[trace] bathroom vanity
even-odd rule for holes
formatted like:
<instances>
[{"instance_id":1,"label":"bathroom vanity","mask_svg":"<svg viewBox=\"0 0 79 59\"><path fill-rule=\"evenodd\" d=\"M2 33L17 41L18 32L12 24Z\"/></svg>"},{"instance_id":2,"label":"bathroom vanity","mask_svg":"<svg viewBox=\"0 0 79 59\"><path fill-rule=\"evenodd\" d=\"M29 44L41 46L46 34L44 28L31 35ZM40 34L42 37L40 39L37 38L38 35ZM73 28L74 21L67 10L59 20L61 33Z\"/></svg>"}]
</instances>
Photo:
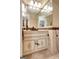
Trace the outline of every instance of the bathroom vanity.
<instances>
[{"instance_id":1,"label":"bathroom vanity","mask_svg":"<svg viewBox=\"0 0 79 59\"><path fill-rule=\"evenodd\" d=\"M33 31L23 30L24 35L23 36L23 55L28 55L42 50L47 49L48 49L48 40L49 38L48 31Z\"/></svg>"}]
</instances>

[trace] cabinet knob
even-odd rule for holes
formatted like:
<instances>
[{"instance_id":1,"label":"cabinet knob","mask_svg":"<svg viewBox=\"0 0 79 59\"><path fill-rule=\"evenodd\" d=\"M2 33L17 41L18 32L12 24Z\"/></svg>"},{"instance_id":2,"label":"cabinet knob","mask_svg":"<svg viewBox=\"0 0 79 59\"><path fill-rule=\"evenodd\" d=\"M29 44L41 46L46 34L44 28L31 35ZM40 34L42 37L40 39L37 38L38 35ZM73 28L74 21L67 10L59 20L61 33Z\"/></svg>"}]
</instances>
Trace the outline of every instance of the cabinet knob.
<instances>
[{"instance_id":1,"label":"cabinet knob","mask_svg":"<svg viewBox=\"0 0 79 59\"><path fill-rule=\"evenodd\" d=\"M36 46L37 44L37 46L41 44L37 43L35 43Z\"/></svg>"},{"instance_id":2,"label":"cabinet knob","mask_svg":"<svg viewBox=\"0 0 79 59\"><path fill-rule=\"evenodd\" d=\"M58 35L55 36L58 37Z\"/></svg>"}]
</instances>

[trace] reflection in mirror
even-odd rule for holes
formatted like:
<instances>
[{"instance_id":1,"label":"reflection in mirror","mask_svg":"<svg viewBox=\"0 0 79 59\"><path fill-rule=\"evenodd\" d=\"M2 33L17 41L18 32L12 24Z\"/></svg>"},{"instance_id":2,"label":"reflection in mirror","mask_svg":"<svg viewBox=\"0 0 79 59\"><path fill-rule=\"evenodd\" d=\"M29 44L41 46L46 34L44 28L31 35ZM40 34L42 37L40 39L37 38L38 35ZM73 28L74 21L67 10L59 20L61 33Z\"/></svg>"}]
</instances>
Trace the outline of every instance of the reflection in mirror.
<instances>
[{"instance_id":1,"label":"reflection in mirror","mask_svg":"<svg viewBox=\"0 0 79 59\"><path fill-rule=\"evenodd\" d=\"M26 25L25 27L29 27L29 28L35 27L35 28L39 28L42 27L43 28L43 27L49 27L49 26L52 26L52 23L53 23L52 20L53 20L53 17L52 16L53 16L53 13L52 12L53 12L53 5L52 5L52 1L51 0L46 0L45 2L44 0L41 1L41 0L27 0L25 1L25 0L23 0L23 2L22 2L22 15L24 20L25 20L26 22L23 23ZM27 2L26 1L27 1ZM27 24L26 24L27 23Z\"/></svg>"}]
</instances>

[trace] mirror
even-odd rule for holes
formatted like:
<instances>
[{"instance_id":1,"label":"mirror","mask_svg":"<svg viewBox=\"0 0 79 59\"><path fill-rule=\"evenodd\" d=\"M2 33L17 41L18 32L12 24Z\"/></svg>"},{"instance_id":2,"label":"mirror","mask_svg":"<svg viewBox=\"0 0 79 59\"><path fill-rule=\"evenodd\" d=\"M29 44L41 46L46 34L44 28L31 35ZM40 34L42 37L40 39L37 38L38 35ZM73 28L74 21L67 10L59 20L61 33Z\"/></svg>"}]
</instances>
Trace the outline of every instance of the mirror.
<instances>
[{"instance_id":1,"label":"mirror","mask_svg":"<svg viewBox=\"0 0 79 59\"><path fill-rule=\"evenodd\" d=\"M24 21L23 24L24 24L24 27L29 27L29 28L35 27L35 28L43 28L43 27L49 27L52 26L53 14L52 13L53 13L53 5L52 5L52 0L26 0L26 1L25 0L22 0L23 2L22 2L22 17L24 18L22 19ZM26 2L27 1L27 2ZM26 25L27 24L27 25Z\"/></svg>"}]
</instances>

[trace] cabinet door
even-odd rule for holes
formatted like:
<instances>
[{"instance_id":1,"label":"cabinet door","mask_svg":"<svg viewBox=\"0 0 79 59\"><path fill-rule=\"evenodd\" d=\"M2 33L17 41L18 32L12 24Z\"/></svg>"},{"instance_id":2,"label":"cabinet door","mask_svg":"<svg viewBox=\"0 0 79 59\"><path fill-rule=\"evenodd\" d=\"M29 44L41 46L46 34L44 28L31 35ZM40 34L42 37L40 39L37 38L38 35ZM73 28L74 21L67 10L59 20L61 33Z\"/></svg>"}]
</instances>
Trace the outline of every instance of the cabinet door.
<instances>
[{"instance_id":1,"label":"cabinet door","mask_svg":"<svg viewBox=\"0 0 79 59\"><path fill-rule=\"evenodd\" d=\"M38 40L38 44L37 48L42 48L42 40Z\"/></svg>"},{"instance_id":2,"label":"cabinet door","mask_svg":"<svg viewBox=\"0 0 79 59\"><path fill-rule=\"evenodd\" d=\"M48 39L43 39L42 42L42 46L43 48L47 48L47 43L48 45L47 40Z\"/></svg>"},{"instance_id":3,"label":"cabinet door","mask_svg":"<svg viewBox=\"0 0 79 59\"><path fill-rule=\"evenodd\" d=\"M38 48L46 48L47 46L47 40L45 39L40 39L42 40L38 40L38 45L39 43Z\"/></svg>"},{"instance_id":4,"label":"cabinet door","mask_svg":"<svg viewBox=\"0 0 79 59\"><path fill-rule=\"evenodd\" d=\"M34 48L34 41L24 41L24 52L32 51Z\"/></svg>"}]
</instances>

